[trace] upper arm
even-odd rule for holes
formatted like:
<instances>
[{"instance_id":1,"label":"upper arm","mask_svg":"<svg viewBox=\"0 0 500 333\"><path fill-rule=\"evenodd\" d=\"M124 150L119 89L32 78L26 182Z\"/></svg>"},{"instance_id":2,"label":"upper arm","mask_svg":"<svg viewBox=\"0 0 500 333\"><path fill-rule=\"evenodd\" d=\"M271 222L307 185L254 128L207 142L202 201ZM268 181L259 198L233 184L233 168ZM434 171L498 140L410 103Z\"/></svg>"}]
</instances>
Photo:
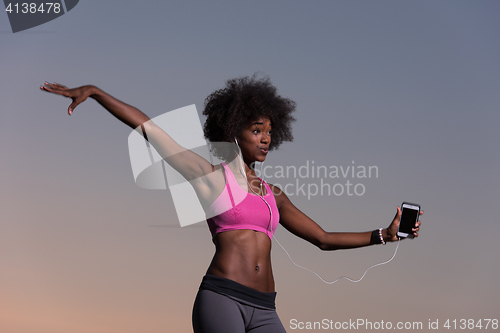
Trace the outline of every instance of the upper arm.
<instances>
[{"instance_id":1,"label":"upper arm","mask_svg":"<svg viewBox=\"0 0 500 333\"><path fill-rule=\"evenodd\" d=\"M295 235L319 247L322 243L322 239L326 233L320 226L295 206L288 198L283 191L273 186L273 190L277 189L274 191L277 204L280 215L280 223L289 231Z\"/></svg>"},{"instance_id":2,"label":"upper arm","mask_svg":"<svg viewBox=\"0 0 500 333\"><path fill-rule=\"evenodd\" d=\"M180 145L169 135L162 129L151 121L149 121L143 124L144 136L153 146L161 157L171 166L183 176L186 180L190 181L212 173L214 169L212 164L204 158L190 150L185 148Z\"/></svg>"}]
</instances>

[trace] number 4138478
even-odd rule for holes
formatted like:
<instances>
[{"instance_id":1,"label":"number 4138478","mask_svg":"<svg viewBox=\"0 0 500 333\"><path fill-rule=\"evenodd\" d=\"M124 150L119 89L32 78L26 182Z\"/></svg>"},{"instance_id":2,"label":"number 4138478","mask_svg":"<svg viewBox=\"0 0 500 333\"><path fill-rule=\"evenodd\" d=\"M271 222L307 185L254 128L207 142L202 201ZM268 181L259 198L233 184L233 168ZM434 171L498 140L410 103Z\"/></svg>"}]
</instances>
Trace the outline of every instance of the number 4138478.
<instances>
[{"instance_id":1,"label":"number 4138478","mask_svg":"<svg viewBox=\"0 0 500 333\"><path fill-rule=\"evenodd\" d=\"M15 4L9 3L7 7L6 6L6 10L10 15L13 11L16 14L20 13L25 14L32 13L30 14L39 13L60 13L61 9L61 3L46 3L42 3L39 5L36 3L24 3L20 4L16 3Z\"/></svg>"},{"instance_id":2,"label":"number 4138478","mask_svg":"<svg viewBox=\"0 0 500 333\"><path fill-rule=\"evenodd\" d=\"M499 325L498 324L498 319L481 319L477 320L471 319L462 319L458 320L456 319L452 320L448 319L443 326L444 328L451 329L498 329Z\"/></svg>"}]
</instances>

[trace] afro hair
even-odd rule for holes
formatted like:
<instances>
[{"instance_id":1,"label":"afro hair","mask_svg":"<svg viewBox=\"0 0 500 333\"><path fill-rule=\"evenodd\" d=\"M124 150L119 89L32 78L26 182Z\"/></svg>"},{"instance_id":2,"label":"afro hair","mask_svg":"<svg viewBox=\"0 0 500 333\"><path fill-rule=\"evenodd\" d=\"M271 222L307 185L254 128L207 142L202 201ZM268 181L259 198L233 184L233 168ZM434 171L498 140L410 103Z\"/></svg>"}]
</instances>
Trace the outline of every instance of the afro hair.
<instances>
[{"instance_id":1,"label":"afro hair","mask_svg":"<svg viewBox=\"0 0 500 333\"><path fill-rule=\"evenodd\" d=\"M295 110L296 102L277 94L277 89L272 84L267 76L260 79L254 75L250 77L242 77L227 80L225 87L210 94L205 100L205 107L203 113L207 118L204 127L204 135L211 142L232 142L250 122L262 117L266 117L270 119L272 127L272 138L269 149L272 150L278 148L283 141L293 141L291 123L296 120L291 114ZM224 158L225 152L217 151L217 147L212 147L215 156Z\"/></svg>"}]
</instances>

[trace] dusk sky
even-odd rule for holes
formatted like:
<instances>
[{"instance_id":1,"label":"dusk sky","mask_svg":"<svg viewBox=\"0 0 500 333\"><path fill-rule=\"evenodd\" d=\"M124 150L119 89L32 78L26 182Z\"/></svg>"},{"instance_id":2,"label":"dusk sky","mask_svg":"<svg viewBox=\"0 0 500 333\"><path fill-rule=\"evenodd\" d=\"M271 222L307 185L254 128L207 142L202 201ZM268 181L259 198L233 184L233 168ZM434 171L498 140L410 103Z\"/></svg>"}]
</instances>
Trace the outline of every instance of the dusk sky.
<instances>
[{"instance_id":1,"label":"dusk sky","mask_svg":"<svg viewBox=\"0 0 500 333\"><path fill-rule=\"evenodd\" d=\"M393 262L371 269L359 284L343 280L329 286L310 273L294 266L277 243L273 243L272 256L276 284L278 313L287 332L296 332L291 323L330 320L341 323L360 319L373 322L422 322L424 332L437 319L441 331L454 331L452 320L473 320L500 319L499 259L500 139L500 1L181 1L82 0L68 14L23 32L13 33L5 11L0 12L0 203L0 333L128 333L191 332L191 310L198 287L215 251L205 222L181 228L170 191L145 189L135 183L128 150L128 137L132 130L117 120L92 99L82 103L69 117L66 110L71 101L39 90L45 80L73 87L91 83L153 118L195 103L201 124L204 98L224 85L226 79L255 74L269 76L281 95L297 102L294 139L268 155L266 181L288 187L291 201L327 231L369 231L389 225L403 200L420 204L425 212L419 238L402 241ZM329 281L344 275L358 279L370 266L389 259L397 248L395 243L345 251L323 252L279 227L275 235L297 263L314 270ZM348 173L335 177L299 176L282 178L278 171L289 166L311 170L312 165L341 170L373 167L371 177ZM325 183L336 189L337 193L310 193ZM452 329L442 327L448 318ZM336 331L319 329L307 332Z\"/></svg>"}]
</instances>

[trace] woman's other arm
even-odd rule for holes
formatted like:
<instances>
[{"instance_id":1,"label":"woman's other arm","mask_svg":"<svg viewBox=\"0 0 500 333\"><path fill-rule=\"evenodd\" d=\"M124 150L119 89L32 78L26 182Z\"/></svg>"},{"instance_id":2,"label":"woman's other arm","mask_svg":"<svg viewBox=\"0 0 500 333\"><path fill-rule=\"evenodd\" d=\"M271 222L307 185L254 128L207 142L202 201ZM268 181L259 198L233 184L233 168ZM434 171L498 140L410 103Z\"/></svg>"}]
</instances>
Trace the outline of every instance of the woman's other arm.
<instances>
[{"instance_id":1,"label":"woman's other arm","mask_svg":"<svg viewBox=\"0 0 500 333\"><path fill-rule=\"evenodd\" d=\"M364 232L326 232L315 222L297 208L282 191L274 187L276 200L280 214L280 223L289 231L295 235L315 245L322 250L331 250L355 248L372 245L371 238L372 231ZM401 212L398 206L397 212L389 227L382 230L384 241L398 241L397 233ZM415 238L417 237L421 222L419 220L413 229ZM424 214L421 210L420 214Z\"/></svg>"}]
</instances>

